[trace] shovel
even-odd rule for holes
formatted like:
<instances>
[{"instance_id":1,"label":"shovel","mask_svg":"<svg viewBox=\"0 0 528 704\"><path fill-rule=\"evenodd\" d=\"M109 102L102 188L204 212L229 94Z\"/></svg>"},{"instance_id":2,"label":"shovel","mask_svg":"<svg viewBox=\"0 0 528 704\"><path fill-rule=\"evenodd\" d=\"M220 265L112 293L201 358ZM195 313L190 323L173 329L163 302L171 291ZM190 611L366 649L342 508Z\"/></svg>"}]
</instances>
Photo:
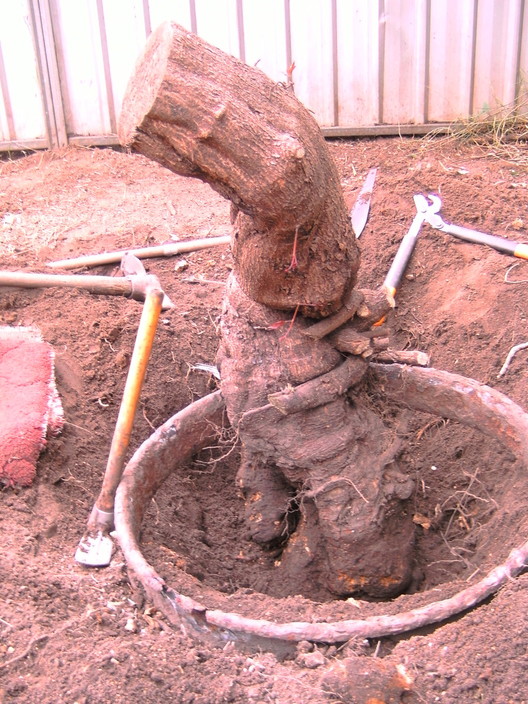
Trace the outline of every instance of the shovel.
<instances>
[{"instance_id":1,"label":"shovel","mask_svg":"<svg viewBox=\"0 0 528 704\"><path fill-rule=\"evenodd\" d=\"M121 404L112 440L109 455L101 489L88 520L87 529L75 553L75 560L80 564L91 567L104 567L110 564L114 547L110 533L114 528L114 497L123 472L125 456L129 443L135 414L152 347L164 295L159 285L146 288L145 299Z\"/></svg>"}]
</instances>

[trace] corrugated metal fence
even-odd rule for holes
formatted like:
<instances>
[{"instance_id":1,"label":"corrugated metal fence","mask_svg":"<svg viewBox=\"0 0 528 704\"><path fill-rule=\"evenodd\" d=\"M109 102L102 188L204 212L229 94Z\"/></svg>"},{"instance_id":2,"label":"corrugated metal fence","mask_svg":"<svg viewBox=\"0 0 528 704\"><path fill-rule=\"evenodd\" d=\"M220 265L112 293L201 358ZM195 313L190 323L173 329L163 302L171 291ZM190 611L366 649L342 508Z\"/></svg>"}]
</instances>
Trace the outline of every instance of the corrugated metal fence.
<instances>
[{"instance_id":1,"label":"corrugated metal fence","mask_svg":"<svg viewBox=\"0 0 528 704\"><path fill-rule=\"evenodd\" d=\"M501 106L523 101L528 60L528 11L525 0L4 0L0 5L0 150L59 146L71 143L90 144L115 144L116 119L129 75L150 31L167 18L176 21L213 44L266 72L275 81L285 81L287 68L295 61L294 80L297 97L312 110L327 135L416 133Z\"/></svg>"}]
</instances>

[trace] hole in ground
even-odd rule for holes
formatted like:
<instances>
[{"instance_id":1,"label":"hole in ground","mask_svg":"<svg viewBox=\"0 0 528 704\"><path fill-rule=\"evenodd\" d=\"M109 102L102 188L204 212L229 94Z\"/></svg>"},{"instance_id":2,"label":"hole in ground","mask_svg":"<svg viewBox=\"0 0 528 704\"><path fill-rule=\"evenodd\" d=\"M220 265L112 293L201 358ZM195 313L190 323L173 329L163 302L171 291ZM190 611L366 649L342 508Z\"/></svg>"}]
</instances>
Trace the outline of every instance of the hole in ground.
<instances>
[{"instance_id":1,"label":"hole in ground","mask_svg":"<svg viewBox=\"0 0 528 704\"><path fill-rule=\"evenodd\" d=\"M400 465L415 481L416 489L407 506L416 525L415 568L410 594L393 601L395 610L420 606L420 596L430 589L440 599L465 587L471 577L482 578L492 567L501 562L520 540L526 526L521 499L525 482L519 464L512 455L493 440L456 422L443 420L418 412L402 411L406 427ZM205 599L214 608L215 590L231 596L234 610L243 611L246 598L251 605L251 615L255 616L255 598L261 595L262 617L270 618L278 606L264 597L274 597L283 600L289 619L306 618L307 600L320 603L317 618L339 618L339 603L344 604L346 616L351 619L350 604L357 607L357 618L365 617L363 596L339 601L319 584L300 581L299 576L280 569L280 549L264 550L250 539L243 517L243 500L237 491L235 477L240 462L236 447L226 456L225 448L203 450L191 465L172 474L156 494L143 523L142 547L145 556L170 586L200 601ZM394 427L402 428L401 418L394 417ZM379 612L388 613L387 603L381 603ZM369 608L369 615L377 610L373 603Z\"/></svg>"}]
</instances>

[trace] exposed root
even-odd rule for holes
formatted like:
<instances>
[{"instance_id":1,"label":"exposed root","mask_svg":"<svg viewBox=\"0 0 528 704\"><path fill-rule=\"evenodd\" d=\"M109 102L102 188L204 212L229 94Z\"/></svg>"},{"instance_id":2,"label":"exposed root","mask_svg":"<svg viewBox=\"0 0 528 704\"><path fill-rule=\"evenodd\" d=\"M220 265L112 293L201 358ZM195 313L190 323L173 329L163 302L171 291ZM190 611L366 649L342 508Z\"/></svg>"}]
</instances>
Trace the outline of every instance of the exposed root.
<instances>
[{"instance_id":1,"label":"exposed root","mask_svg":"<svg viewBox=\"0 0 528 704\"><path fill-rule=\"evenodd\" d=\"M446 537L445 533L441 533L442 539L447 548L454 559L446 561L443 562L458 563L462 563L467 570L472 570L474 575L479 569L475 569L475 565L468 560L462 553L467 552L471 552L460 546L455 546L450 543Z\"/></svg>"},{"instance_id":2,"label":"exposed root","mask_svg":"<svg viewBox=\"0 0 528 704\"><path fill-rule=\"evenodd\" d=\"M466 533L470 533L475 527L473 519L473 511L470 510L469 504L479 502L490 505L490 511L492 508L499 508L497 502L491 497L486 498L474 492L470 491L475 483L482 484L477 477L479 470L478 467L472 475L465 473L470 481L465 489L456 491L443 502L442 508L444 512L450 511L451 515L444 532L444 535L447 541L454 522L457 521Z\"/></svg>"},{"instance_id":3,"label":"exposed root","mask_svg":"<svg viewBox=\"0 0 528 704\"><path fill-rule=\"evenodd\" d=\"M339 478L332 479L326 482L314 490L301 492L298 496L301 498L305 497L308 498L313 498L331 489L340 484L346 484L352 486L355 491L365 503L370 503L369 501L360 490L353 481L345 477L337 477Z\"/></svg>"},{"instance_id":4,"label":"exposed root","mask_svg":"<svg viewBox=\"0 0 528 704\"><path fill-rule=\"evenodd\" d=\"M374 351L373 358L377 361L387 363L397 363L413 365L426 367L430 365L430 358L428 354L422 351L414 350L397 350L388 349L381 351Z\"/></svg>"},{"instance_id":5,"label":"exposed root","mask_svg":"<svg viewBox=\"0 0 528 704\"><path fill-rule=\"evenodd\" d=\"M352 357L347 359L339 366L327 373L298 386L289 388L284 391L268 395L268 401L284 415L295 413L328 403L343 395L350 387L360 382L366 371L366 365L361 359Z\"/></svg>"},{"instance_id":6,"label":"exposed root","mask_svg":"<svg viewBox=\"0 0 528 704\"><path fill-rule=\"evenodd\" d=\"M344 301L343 306L338 312L312 325L304 330L304 334L315 339L321 339L347 322L354 316L364 301L364 294L353 288Z\"/></svg>"},{"instance_id":7,"label":"exposed root","mask_svg":"<svg viewBox=\"0 0 528 704\"><path fill-rule=\"evenodd\" d=\"M69 630L74 626L78 626L83 620L85 620L91 616L91 612L87 612L79 618L71 619L66 622L56 630L33 637L23 651L16 656L0 664L0 673L6 670L13 665L25 659L40 645L46 643L49 639L57 636Z\"/></svg>"},{"instance_id":8,"label":"exposed root","mask_svg":"<svg viewBox=\"0 0 528 704\"><path fill-rule=\"evenodd\" d=\"M211 429L217 433L217 437L216 444L206 446L201 450L210 452L210 459L195 459L195 464L207 467L207 472L214 472L218 463L223 461L229 457L238 447L239 440L238 435L230 426L215 426Z\"/></svg>"},{"instance_id":9,"label":"exposed root","mask_svg":"<svg viewBox=\"0 0 528 704\"><path fill-rule=\"evenodd\" d=\"M504 282L509 284L513 284L528 283L528 279L511 280L509 277L510 272L518 266L522 262L517 262L513 264L507 269L507 270L504 277Z\"/></svg>"},{"instance_id":10,"label":"exposed root","mask_svg":"<svg viewBox=\"0 0 528 704\"><path fill-rule=\"evenodd\" d=\"M511 348L503 365L496 378L500 378L506 373L513 358L517 352L522 350L528 348L528 342L524 342L514 346Z\"/></svg>"},{"instance_id":11,"label":"exposed root","mask_svg":"<svg viewBox=\"0 0 528 704\"><path fill-rule=\"evenodd\" d=\"M262 619L247 618L235 613L229 613L219 610L210 610L201 604L169 590L154 592L150 590L147 594L175 625L185 622L196 632L208 632L212 638L234 640L255 647L266 647L271 650L278 649L277 641L294 642L305 640L322 643L342 643L355 637L376 638L405 632L443 621L474 606L495 592L503 585L523 571L528 562L528 542L512 551L505 562L494 569L478 582L449 598L431 603L423 607L393 615L385 615L328 623L292 622L276 623ZM145 576L140 574L141 581L145 584Z\"/></svg>"},{"instance_id":12,"label":"exposed root","mask_svg":"<svg viewBox=\"0 0 528 704\"><path fill-rule=\"evenodd\" d=\"M26 648L18 655L0 664L0 672L6 669L29 656L33 650L37 646L42 643L46 642L49 638L51 634L42 634L33 638L32 638ZM60 633L63 629L62 630L55 633Z\"/></svg>"},{"instance_id":13,"label":"exposed root","mask_svg":"<svg viewBox=\"0 0 528 704\"><path fill-rule=\"evenodd\" d=\"M416 440L419 441L425 433L426 434L430 430L445 426L449 422L444 419L432 419L419 429L416 433Z\"/></svg>"}]
</instances>

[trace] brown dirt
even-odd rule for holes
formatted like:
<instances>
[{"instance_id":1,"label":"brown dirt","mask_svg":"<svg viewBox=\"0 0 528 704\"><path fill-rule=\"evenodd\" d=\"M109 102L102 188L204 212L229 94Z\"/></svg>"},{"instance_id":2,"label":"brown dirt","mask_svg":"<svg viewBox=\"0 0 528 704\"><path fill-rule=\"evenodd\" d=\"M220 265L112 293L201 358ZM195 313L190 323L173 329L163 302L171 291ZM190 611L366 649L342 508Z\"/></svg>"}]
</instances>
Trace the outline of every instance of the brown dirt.
<instances>
[{"instance_id":1,"label":"brown dirt","mask_svg":"<svg viewBox=\"0 0 528 704\"><path fill-rule=\"evenodd\" d=\"M83 703L175 701L201 703L366 701L357 693L324 694L322 682L344 657L358 659L381 677L380 663L404 665L415 684L401 696L384 684L385 701L424 702L526 702L528 575L521 575L484 604L449 623L400 638L351 643L340 649L319 646L320 655L279 661L271 653L249 654L202 645L170 627L161 615L139 601L129 582L119 550L110 568L89 571L72 560L104 470L141 309L136 302L61 288L32 290L8 288L0 290L0 324L37 326L56 351L57 382L67 419L61 436L52 439L39 461L37 479L31 488L1 492L0 702ZM525 475L506 452L477 433L428 416L386 407L383 414L403 442L401 463L418 483L412 507L419 525L414 593L387 604L348 601L334 602L307 584L291 584L276 576L274 557L250 542L242 520L243 505L234 485L238 450L228 435L220 447L204 453L181 475L172 477L152 503L143 539L145 553L169 581L191 582L185 574L232 595L233 609L253 608L255 616L290 619L361 617L371 609L388 612L419 599L421 590L435 588L439 599L475 574L482 575L528 536L524 517ZM0 164L1 268L43 271L43 262L68 256L229 233L229 205L205 185L176 176L141 157L105 150L72 149L36 154ZM526 408L526 352L519 353L502 379L496 377L511 346L527 340L526 268L522 262L504 277L515 261L488 248L458 242L425 226L390 320L393 346L429 351L435 366L489 383ZM369 222L359 242L362 252L361 287L380 285L400 240L413 218L413 193L441 193L446 220L522 241L528 219L526 167L475 147L453 142L384 139L330 143L345 188L353 197L371 165L379 166ZM144 260L149 271L157 274L177 307L162 316L132 438L132 450L173 413L215 388L214 378L194 365L214 362L218 343L217 325L231 256L225 247L168 259ZM114 274L117 267L104 266L89 273Z\"/></svg>"}]
</instances>

